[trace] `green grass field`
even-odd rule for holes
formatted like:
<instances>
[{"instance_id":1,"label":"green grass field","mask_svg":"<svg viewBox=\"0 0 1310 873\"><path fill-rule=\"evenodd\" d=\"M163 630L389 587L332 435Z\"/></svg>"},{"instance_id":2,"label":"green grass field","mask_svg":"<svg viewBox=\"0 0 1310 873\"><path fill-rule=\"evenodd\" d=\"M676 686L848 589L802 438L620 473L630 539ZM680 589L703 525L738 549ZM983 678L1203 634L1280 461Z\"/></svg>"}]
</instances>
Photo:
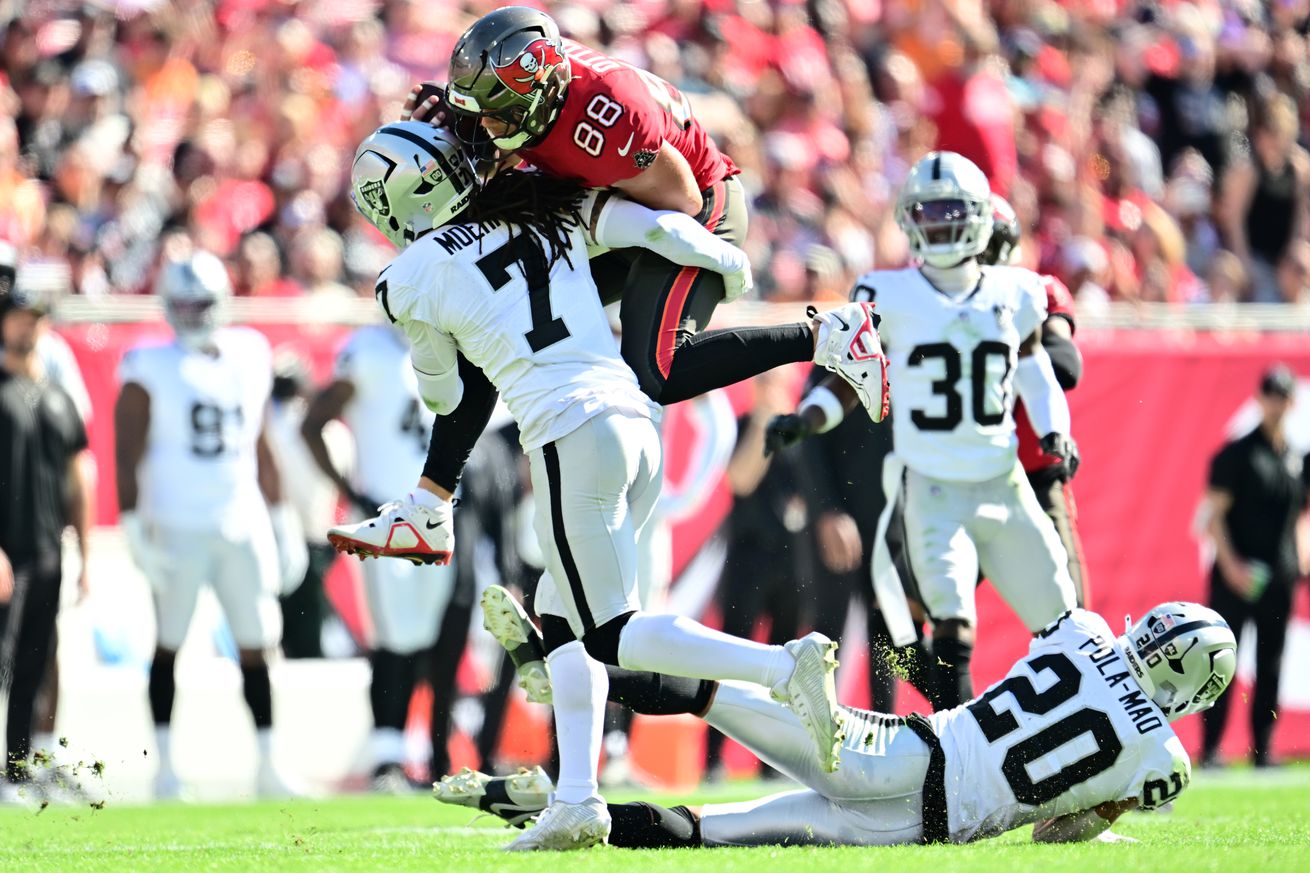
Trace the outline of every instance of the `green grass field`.
<instances>
[{"instance_id":1,"label":"green grass field","mask_svg":"<svg viewBox=\"0 0 1310 873\"><path fill-rule=\"evenodd\" d=\"M1102 873L1112 864L1129 871L1310 871L1310 767L1302 766L1262 778L1246 770L1217 775L1200 773L1171 813L1131 815L1115 830L1142 840L1139 845L1033 846L1027 828L976 845L871 849L775 848L640 852L601 847L581 853L531 856L505 855L496 850L512 836L492 820L424 798L347 797L332 800L234 806L183 806L79 808L49 808L39 814L15 809L0 810L0 871L55 873L82 871L363 871L447 873L482 870L585 873L616 869L716 873L875 868L903 873L918 871L1072 871ZM687 802L755 797L764 791L758 784L738 784L692 797L659 798L664 801Z\"/></svg>"}]
</instances>

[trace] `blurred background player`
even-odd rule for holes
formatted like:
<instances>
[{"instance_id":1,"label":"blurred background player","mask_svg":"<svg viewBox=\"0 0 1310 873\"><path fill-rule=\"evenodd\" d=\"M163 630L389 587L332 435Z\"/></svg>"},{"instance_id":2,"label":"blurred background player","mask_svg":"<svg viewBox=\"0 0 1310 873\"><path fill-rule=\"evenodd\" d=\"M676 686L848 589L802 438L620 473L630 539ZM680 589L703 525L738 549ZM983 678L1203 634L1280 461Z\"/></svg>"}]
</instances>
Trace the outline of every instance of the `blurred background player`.
<instances>
[{"instance_id":1,"label":"blurred background player","mask_svg":"<svg viewBox=\"0 0 1310 873\"><path fill-rule=\"evenodd\" d=\"M257 790L262 796L288 796L302 791L280 772L273 751L273 716L267 651L278 644L281 623L277 595L282 584L302 582L306 561L303 535L291 508L282 503L281 481L268 444L266 421L272 374L271 352L266 338L249 328L219 327L230 285L224 264L207 252L183 250L180 257L162 264L155 286L175 335L171 342L143 341L124 356L119 369L121 389L115 409L116 460L120 522L135 562L152 585L158 637L148 685L159 759L155 790L160 798L178 797L181 787L171 763L171 718L175 694L175 661L203 586L211 586L221 605L238 649L243 691L257 730L259 751Z\"/></svg>"},{"instance_id":2,"label":"blurred background player","mask_svg":"<svg viewBox=\"0 0 1310 873\"><path fill-rule=\"evenodd\" d=\"M1255 684L1251 703L1252 761L1257 768L1271 765L1270 742L1278 714L1282 658L1292 606L1292 593L1300 571L1296 538L1296 524L1306 510L1310 474L1306 460L1288 445L1284 426L1296 392L1296 378L1287 367L1279 365L1268 370L1260 380L1258 396L1260 423L1248 433L1222 447L1211 462L1205 506L1208 533L1216 552L1210 576L1210 604L1239 634L1248 621L1255 625ZM1209 765L1221 764L1219 749L1229 708L1226 701L1205 714L1202 763Z\"/></svg>"},{"instance_id":3,"label":"blurred background player","mask_svg":"<svg viewBox=\"0 0 1310 873\"><path fill-rule=\"evenodd\" d=\"M875 304L882 319L879 329L891 361L895 455L905 466L901 489L910 562L933 628L938 708L951 708L973 696L970 672L976 621L974 592L980 568L1033 633L1075 604L1063 546L1019 467L1012 411L1016 388L1025 401L1044 450L1075 464L1069 409L1040 340L1047 295L1037 274L1019 268L979 265L994 226L990 184L976 165L956 153L934 151L915 163L900 193L896 214L920 266L898 271L873 271L858 279L851 298ZM836 425L856 400L848 387L830 376L802 400L798 415L776 420L775 443L782 445Z\"/></svg>"},{"instance_id":4,"label":"blurred background player","mask_svg":"<svg viewBox=\"0 0 1310 873\"><path fill-rule=\"evenodd\" d=\"M320 470L301 434L313 387L307 363L296 352L284 348L275 352L268 435L281 476L285 500L295 509L305 535L308 560L304 580L291 590L284 590L279 600L283 623L281 648L287 659L324 658L325 624L340 631L332 639L334 654L348 654L354 650L347 630L331 610L324 589L325 576L338 555L326 540L326 531L336 520L338 493L335 484ZM347 466L351 463L350 437L343 425L336 421L327 427L323 438L336 465Z\"/></svg>"},{"instance_id":5,"label":"blurred background player","mask_svg":"<svg viewBox=\"0 0 1310 873\"><path fill-rule=\"evenodd\" d=\"M87 588L86 546L94 496L83 455L87 447L85 427L69 395L46 375L38 350L49 327L49 305L40 294L19 284L0 298L0 338L4 346L0 359L0 689L7 690L6 764L0 802L38 803L41 798L27 795L33 776L27 760L30 751L35 699L51 656L62 578L61 537L70 523L77 533L82 559L78 588L83 595Z\"/></svg>"},{"instance_id":6,"label":"blurred background player","mask_svg":"<svg viewBox=\"0 0 1310 873\"><path fill-rule=\"evenodd\" d=\"M435 417L420 398L405 334L390 324L363 327L352 333L336 357L332 381L312 400L301 431L319 468L333 481L361 518L373 517L388 496L405 493L412 486L414 470L423 467ZM404 727L422 656L434 643L452 592L455 574L450 567L422 566L395 560L364 561L362 568L372 631L368 654L372 671L370 701L374 723L372 739L373 787L380 792L408 791L411 787L405 773ZM355 441L355 465L350 480L332 464L323 429L337 417L345 423ZM443 670L453 676L458 663L447 662ZM440 716L448 719L448 697Z\"/></svg>"}]
</instances>

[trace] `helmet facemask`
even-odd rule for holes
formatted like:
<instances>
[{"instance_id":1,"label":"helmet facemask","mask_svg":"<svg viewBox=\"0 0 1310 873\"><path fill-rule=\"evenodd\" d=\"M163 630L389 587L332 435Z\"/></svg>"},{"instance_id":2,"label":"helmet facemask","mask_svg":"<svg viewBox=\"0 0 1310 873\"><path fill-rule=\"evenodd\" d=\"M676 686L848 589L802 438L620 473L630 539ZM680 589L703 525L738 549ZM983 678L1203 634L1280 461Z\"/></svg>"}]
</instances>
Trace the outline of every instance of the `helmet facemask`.
<instances>
[{"instance_id":1,"label":"helmet facemask","mask_svg":"<svg viewBox=\"0 0 1310 873\"><path fill-rule=\"evenodd\" d=\"M941 269L950 269L982 253L986 248L992 229L990 203L955 190L939 199L905 198L898 204L897 220L901 228L909 238L911 250L926 264Z\"/></svg>"}]
</instances>

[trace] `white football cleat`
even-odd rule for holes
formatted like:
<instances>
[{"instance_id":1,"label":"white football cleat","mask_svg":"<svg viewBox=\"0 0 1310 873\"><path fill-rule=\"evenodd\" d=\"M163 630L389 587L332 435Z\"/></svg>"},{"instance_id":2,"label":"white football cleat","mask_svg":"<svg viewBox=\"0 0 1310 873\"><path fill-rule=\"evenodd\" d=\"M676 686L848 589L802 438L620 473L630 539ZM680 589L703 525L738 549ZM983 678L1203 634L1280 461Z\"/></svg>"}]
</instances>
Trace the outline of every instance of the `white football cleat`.
<instances>
[{"instance_id":1,"label":"white football cleat","mask_svg":"<svg viewBox=\"0 0 1310 873\"><path fill-rule=\"evenodd\" d=\"M873 421L880 422L888 414L890 397L887 373L888 360L883 352L877 330L878 318L871 303L848 303L834 310L819 312L810 307L809 313L815 325L816 345L813 362L838 375L852 387Z\"/></svg>"},{"instance_id":2,"label":"white football cleat","mask_svg":"<svg viewBox=\"0 0 1310 873\"><path fill-rule=\"evenodd\" d=\"M823 770L830 773L838 770L841 747L845 738L844 719L837 701L834 677L838 664L835 654L838 645L822 634L813 632L800 639L787 642L784 647L794 658L794 668L788 679L777 684L772 690L773 698L787 704L801 721L815 743Z\"/></svg>"},{"instance_id":3,"label":"white football cleat","mask_svg":"<svg viewBox=\"0 0 1310 873\"><path fill-rule=\"evenodd\" d=\"M484 628L506 649L519 674L519 682L530 702L550 705L553 699L549 673L545 658L544 646L539 632L521 605L507 589L497 585L490 585L481 596Z\"/></svg>"},{"instance_id":4,"label":"white football cleat","mask_svg":"<svg viewBox=\"0 0 1310 873\"><path fill-rule=\"evenodd\" d=\"M379 516L357 523L332 526L327 533L328 540L337 551L357 556L362 560L367 557L394 557L407 559L416 564L446 565L450 561L454 543L453 520L453 505L448 501L442 501L434 509L413 502L412 497L402 501L392 501L380 507Z\"/></svg>"},{"instance_id":5,"label":"white football cleat","mask_svg":"<svg viewBox=\"0 0 1310 873\"><path fill-rule=\"evenodd\" d=\"M555 785L539 765L532 769L520 768L517 773L506 777L494 777L466 767L457 774L443 777L433 785L433 795L440 802L473 808L500 818L511 826L522 828L530 819L540 814L549 804Z\"/></svg>"},{"instance_id":6,"label":"white football cleat","mask_svg":"<svg viewBox=\"0 0 1310 873\"><path fill-rule=\"evenodd\" d=\"M571 804L556 800L538 817L534 827L505 847L505 851L564 851L587 848L607 841L612 827L611 817L603 800L593 797L581 803Z\"/></svg>"}]
</instances>

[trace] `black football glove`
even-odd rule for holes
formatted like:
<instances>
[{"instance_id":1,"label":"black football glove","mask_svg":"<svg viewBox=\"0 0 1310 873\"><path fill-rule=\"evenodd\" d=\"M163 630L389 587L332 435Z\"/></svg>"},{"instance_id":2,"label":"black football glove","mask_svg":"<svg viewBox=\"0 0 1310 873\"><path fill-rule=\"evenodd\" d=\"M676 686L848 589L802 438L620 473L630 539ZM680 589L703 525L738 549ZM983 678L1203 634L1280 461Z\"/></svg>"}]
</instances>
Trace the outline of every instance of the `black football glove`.
<instances>
[{"instance_id":1,"label":"black football glove","mask_svg":"<svg viewBox=\"0 0 1310 873\"><path fill-rule=\"evenodd\" d=\"M1071 436L1052 431L1040 439L1039 446L1044 453L1058 458L1060 463L1054 466L1058 470L1057 477L1061 482L1068 482L1074 477L1080 464L1080 456L1078 448Z\"/></svg>"},{"instance_id":2,"label":"black football glove","mask_svg":"<svg viewBox=\"0 0 1310 873\"><path fill-rule=\"evenodd\" d=\"M764 452L766 457L798 443L812 434L811 426L798 414L784 414L775 416L770 420L766 428Z\"/></svg>"}]
</instances>

